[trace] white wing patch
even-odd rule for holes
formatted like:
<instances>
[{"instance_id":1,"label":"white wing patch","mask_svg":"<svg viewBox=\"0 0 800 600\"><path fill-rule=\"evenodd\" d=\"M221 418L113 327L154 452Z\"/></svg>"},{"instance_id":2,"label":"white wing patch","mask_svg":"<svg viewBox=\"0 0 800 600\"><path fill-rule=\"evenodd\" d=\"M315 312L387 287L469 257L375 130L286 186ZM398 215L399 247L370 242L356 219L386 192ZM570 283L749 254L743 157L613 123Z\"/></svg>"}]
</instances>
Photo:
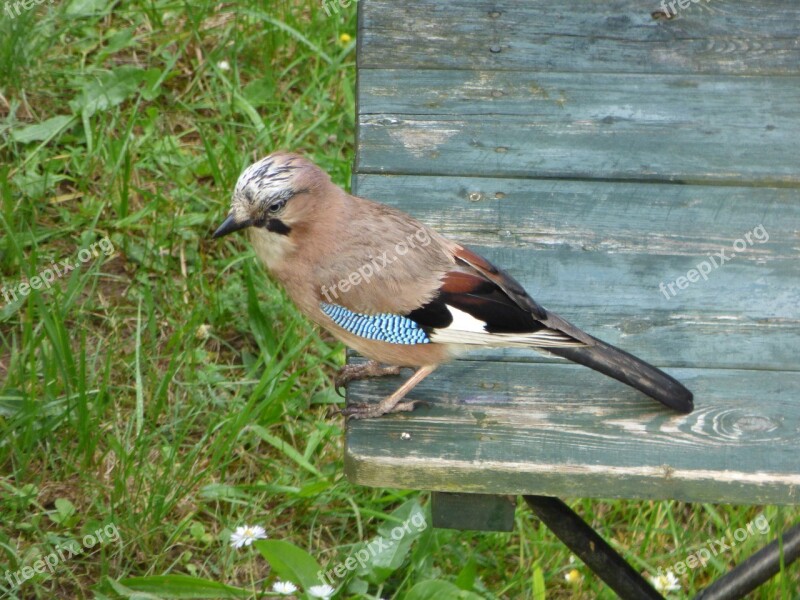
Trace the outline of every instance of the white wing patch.
<instances>
[{"instance_id":1,"label":"white wing patch","mask_svg":"<svg viewBox=\"0 0 800 600\"><path fill-rule=\"evenodd\" d=\"M458 309L449 305L446 305L453 319L452 323L444 330L456 330L464 332L482 333L486 334L485 327L485 323L466 312Z\"/></svg>"},{"instance_id":2,"label":"white wing patch","mask_svg":"<svg viewBox=\"0 0 800 600\"><path fill-rule=\"evenodd\" d=\"M490 333L485 330L485 323L469 314L448 304L447 307L453 319L451 324L447 328L435 329L429 335L431 341L435 343L442 343L508 347L579 347L585 344L555 330L545 329L529 333Z\"/></svg>"}]
</instances>

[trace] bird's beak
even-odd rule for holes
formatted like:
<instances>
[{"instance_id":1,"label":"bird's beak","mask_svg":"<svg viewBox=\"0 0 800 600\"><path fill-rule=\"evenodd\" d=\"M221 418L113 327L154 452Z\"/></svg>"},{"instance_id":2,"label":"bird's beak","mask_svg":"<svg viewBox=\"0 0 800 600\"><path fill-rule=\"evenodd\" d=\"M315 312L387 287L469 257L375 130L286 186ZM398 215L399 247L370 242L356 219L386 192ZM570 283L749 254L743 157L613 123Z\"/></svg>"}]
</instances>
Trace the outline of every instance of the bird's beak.
<instances>
[{"instance_id":1,"label":"bird's beak","mask_svg":"<svg viewBox=\"0 0 800 600\"><path fill-rule=\"evenodd\" d=\"M229 214L219 228L213 233L212 238L216 239L220 237L246 228L251 225L251 220L246 220L241 222L237 222L232 214Z\"/></svg>"}]
</instances>

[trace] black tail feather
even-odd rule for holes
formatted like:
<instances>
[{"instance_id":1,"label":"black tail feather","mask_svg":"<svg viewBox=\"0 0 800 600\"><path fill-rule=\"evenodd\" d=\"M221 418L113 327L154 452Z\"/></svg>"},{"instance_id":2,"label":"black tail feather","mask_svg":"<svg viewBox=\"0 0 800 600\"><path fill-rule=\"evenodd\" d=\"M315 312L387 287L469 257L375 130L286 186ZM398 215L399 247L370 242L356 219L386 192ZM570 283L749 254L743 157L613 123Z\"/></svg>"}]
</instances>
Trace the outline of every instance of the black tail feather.
<instances>
[{"instance_id":1,"label":"black tail feather","mask_svg":"<svg viewBox=\"0 0 800 600\"><path fill-rule=\"evenodd\" d=\"M626 352L590 336L585 336L592 338L588 346L578 347L546 348L549 352L593 369L641 391L672 409L682 413L689 413L694 409L692 392L674 378L655 367Z\"/></svg>"}]
</instances>

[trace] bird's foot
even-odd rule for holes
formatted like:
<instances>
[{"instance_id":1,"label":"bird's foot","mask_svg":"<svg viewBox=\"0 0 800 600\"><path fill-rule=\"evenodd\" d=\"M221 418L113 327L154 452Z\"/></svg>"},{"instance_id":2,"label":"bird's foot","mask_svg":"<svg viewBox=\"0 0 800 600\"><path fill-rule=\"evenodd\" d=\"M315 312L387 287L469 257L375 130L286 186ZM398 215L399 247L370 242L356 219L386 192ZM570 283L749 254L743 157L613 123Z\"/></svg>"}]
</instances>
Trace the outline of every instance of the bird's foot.
<instances>
[{"instance_id":1,"label":"bird's foot","mask_svg":"<svg viewBox=\"0 0 800 600\"><path fill-rule=\"evenodd\" d=\"M380 405L383 403L363 404L355 404L349 405L340 411L348 419L366 419L379 417L387 414L401 412L411 412L420 401L407 401L405 402L400 402L389 408L385 408Z\"/></svg>"},{"instance_id":2,"label":"bird's foot","mask_svg":"<svg viewBox=\"0 0 800 600\"><path fill-rule=\"evenodd\" d=\"M400 374L400 366L393 366L383 367L376 361L369 361L365 363L345 365L337 373L334 379L335 388L340 397L344 395L338 391L343 388L350 382L371 377L388 376L395 376Z\"/></svg>"}]
</instances>

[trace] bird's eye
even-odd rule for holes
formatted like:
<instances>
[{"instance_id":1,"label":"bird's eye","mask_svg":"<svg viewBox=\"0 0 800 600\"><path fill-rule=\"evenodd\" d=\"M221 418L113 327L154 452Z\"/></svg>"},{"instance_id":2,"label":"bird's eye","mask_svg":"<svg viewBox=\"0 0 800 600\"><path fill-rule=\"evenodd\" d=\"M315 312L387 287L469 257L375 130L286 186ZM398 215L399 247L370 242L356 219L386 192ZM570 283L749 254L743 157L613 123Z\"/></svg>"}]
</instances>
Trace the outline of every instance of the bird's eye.
<instances>
[{"instance_id":1,"label":"bird's eye","mask_svg":"<svg viewBox=\"0 0 800 600\"><path fill-rule=\"evenodd\" d=\"M285 206L286 202L286 200L281 200L279 201L274 203L268 207L268 211L273 214L278 212Z\"/></svg>"}]
</instances>

